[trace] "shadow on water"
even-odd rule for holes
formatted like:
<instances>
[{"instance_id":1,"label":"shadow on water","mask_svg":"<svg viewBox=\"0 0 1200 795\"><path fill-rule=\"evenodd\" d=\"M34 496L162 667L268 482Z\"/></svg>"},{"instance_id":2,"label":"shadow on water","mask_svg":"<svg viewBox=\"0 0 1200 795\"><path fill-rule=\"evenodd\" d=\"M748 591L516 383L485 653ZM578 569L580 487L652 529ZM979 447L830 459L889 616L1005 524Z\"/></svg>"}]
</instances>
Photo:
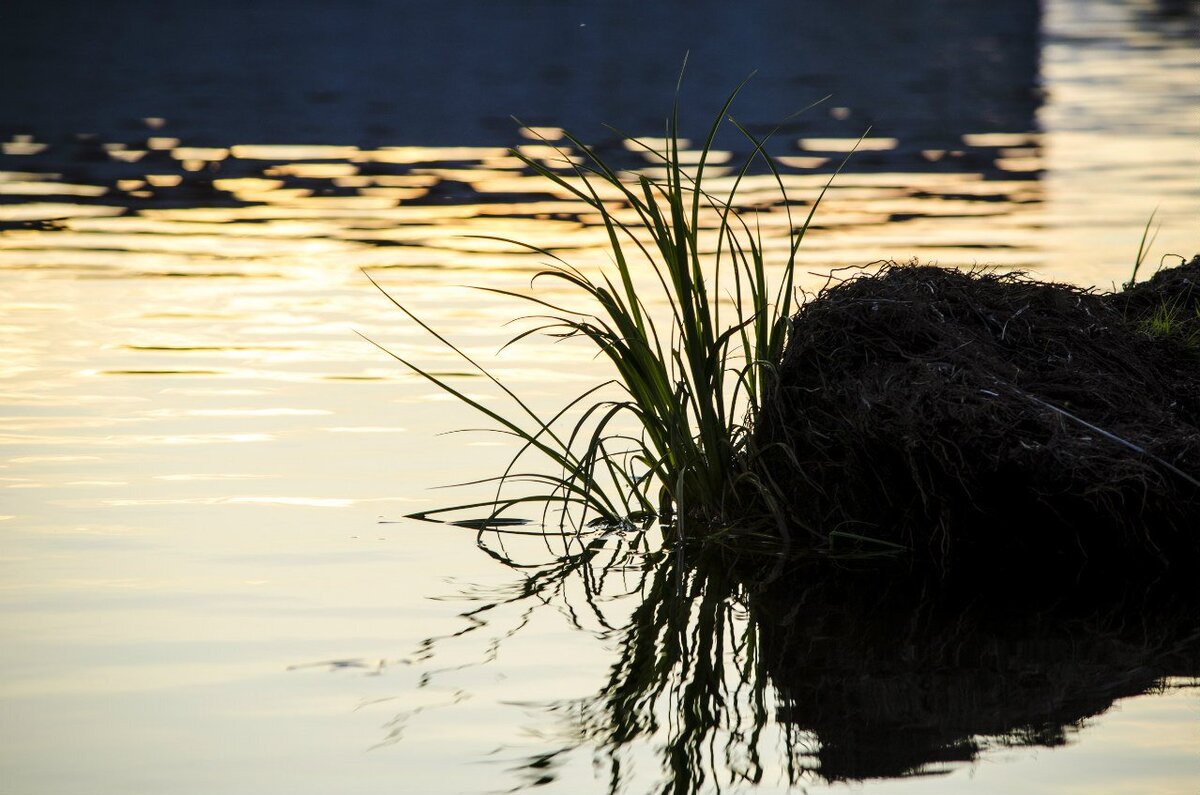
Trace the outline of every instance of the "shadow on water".
<instances>
[{"instance_id":1,"label":"shadow on water","mask_svg":"<svg viewBox=\"0 0 1200 795\"><path fill-rule=\"evenodd\" d=\"M922 576L889 561L811 561L785 564L770 556L648 545L644 535L628 537L603 536L546 566L522 567L505 553L488 551L503 563L526 571L520 583L484 598L467 614L469 632L489 626L504 610L516 608L521 618L497 642L511 640L539 609L557 604L579 630L581 614L594 614L616 654L603 686L587 698L534 704L538 722L555 724L545 748L524 756L513 768L517 790L555 782L560 765L575 751L590 752L610 794L632 790L690 793L776 784L796 785L943 774L996 748L1062 746L1119 699L1160 691L1200 675L1200 589L1101 577L1055 584L1014 571L990 582ZM429 655L463 632L426 641ZM630 603L617 621L605 609L623 601Z\"/></svg>"}]
</instances>

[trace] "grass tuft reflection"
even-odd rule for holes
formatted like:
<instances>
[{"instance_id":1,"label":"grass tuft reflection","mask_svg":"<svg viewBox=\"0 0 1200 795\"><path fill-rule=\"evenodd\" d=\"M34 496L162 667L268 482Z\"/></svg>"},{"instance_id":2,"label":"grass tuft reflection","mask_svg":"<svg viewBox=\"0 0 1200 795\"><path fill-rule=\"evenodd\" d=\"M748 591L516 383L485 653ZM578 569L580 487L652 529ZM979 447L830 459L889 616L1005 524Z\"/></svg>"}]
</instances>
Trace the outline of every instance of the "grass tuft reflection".
<instances>
[{"instance_id":1,"label":"grass tuft reflection","mask_svg":"<svg viewBox=\"0 0 1200 795\"><path fill-rule=\"evenodd\" d=\"M552 783L579 754L591 755L607 792L699 793L757 785L803 786L884 778L939 775L1006 748L1067 746L1117 700L1188 683L1200 675L1200 634L1196 628L1200 589L1132 586L1085 579L1063 584L924 578L898 565L866 566L815 560L789 562L710 544L661 547L649 540L654 531L567 538L552 562L529 565L512 556L517 537L501 527L482 549L521 576L508 586L472 593L461 630L425 640L415 659L430 666L473 633L492 634L482 665L492 661L544 612L557 611L574 630L601 638L616 651L608 674L593 694L576 699L523 702L532 723L525 730L535 741L499 748L518 791ZM454 665L425 674L432 683L458 669Z\"/></svg>"}]
</instances>

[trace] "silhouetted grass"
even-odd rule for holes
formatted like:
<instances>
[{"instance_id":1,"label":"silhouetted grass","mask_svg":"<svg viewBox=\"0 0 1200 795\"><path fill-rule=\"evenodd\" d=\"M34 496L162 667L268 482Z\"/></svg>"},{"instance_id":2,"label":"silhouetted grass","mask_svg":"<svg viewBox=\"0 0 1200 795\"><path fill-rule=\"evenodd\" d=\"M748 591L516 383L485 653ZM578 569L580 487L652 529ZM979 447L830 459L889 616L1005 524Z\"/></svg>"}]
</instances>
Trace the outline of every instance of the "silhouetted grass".
<instances>
[{"instance_id":1,"label":"silhouetted grass","mask_svg":"<svg viewBox=\"0 0 1200 795\"><path fill-rule=\"evenodd\" d=\"M532 304L538 324L513 338L509 345L533 333L585 339L612 365L619 397L599 398L603 384L585 391L552 417L540 416L508 386L393 297L388 297L412 320L497 386L511 401L511 414L492 409L404 356L387 351L409 369L493 421L501 432L517 437L521 445L508 468L496 478L497 494L491 501L454 506L419 515L423 518L446 511L487 508L492 518L528 502L565 508L578 522L597 517L614 522L656 514L677 519L681 531L693 519L708 528L755 513L759 517L774 515L781 532L787 533L775 486L758 466L751 432L786 340L794 303L796 255L829 182L801 220L788 216L790 244L773 283L759 227L736 209L738 187L756 162L772 174L784 207L789 208L787 192L764 142L726 115L745 81L724 101L691 165L685 167L679 125L678 86L662 152L632 138L627 141L661 160L662 177L625 175L577 137L567 134L574 158L559 150L565 163L577 162L567 174L515 151L526 166L597 212L607 234L613 268L598 275L587 274L548 250L513 240L506 241L549 258L550 263L532 282L564 282L585 304L571 309L540 296L492 289L486 291ZM726 123L741 133L753 148L725 192L717 196L705 183L715 138ZM553 471L524 465L528 453L539 453ZM650 307L656 300L667 307L657 320ZM535 488L510 497L516 483ZM571 425L563 420L570 414L579 414Z\"/></svg>"}]
</instances>

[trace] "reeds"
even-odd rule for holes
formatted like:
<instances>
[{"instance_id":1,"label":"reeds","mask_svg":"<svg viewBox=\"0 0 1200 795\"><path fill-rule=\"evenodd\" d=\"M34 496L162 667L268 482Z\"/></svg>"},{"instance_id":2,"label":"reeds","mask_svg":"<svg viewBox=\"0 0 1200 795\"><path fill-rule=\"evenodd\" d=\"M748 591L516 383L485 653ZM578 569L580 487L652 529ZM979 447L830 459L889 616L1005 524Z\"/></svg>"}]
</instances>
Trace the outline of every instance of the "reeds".
<instances>
[{"instance_id":1,"label":"reeds","mask_svg":"<svg viewBox=\"0 0 1200 795\"><path fill-rule=\"evenodd\" d=\"M612 523L656 515L710 528L754 516L773 516L786 534L775 484L758 464L751 432L787 338L790 317L796 308L794 272L797 253L829 182L801 219L793 221L784 182L761 139L726 115L745 81L727 97L708 130L698 154L689 151L685 168L679 124L678 85L662 151L631 138L627 142L661 160L661 176L623 174L577 137L565 135L574 152L559 151L570 170L563 171L515 151L526 166L597 212L607 236L613 269L598 275L586 274L548 250L512 240L506 241L549 258L549 265L533 279L533 286L550 279L565 284L585 302L583 308L569 308L538 295L488 290L535 306L537 324L513 338L509 345L535 332L587 340L613 367L617 397L602 398L603 384L585 391L552 417L543 417L480 364L390 296L405 314L499 388L513 402L510 416L494 410L399 354L388 352L415 373L492 420L500 432L517 437L520 447L505 471L494 478L495 499L428 512L488 508L492 519L529 501L560 509L576 523L598 518ZM756 164L772 176L787 214L790 246L772 281L758 224L735 209L739 185ZM705 184L717 132L728 123L746 139L751 152L718 195ZM529 452L540 453L553 469L527 468L524 461ZM512 495L516 483L535 489Z\"/></svg>"}]
</instances>

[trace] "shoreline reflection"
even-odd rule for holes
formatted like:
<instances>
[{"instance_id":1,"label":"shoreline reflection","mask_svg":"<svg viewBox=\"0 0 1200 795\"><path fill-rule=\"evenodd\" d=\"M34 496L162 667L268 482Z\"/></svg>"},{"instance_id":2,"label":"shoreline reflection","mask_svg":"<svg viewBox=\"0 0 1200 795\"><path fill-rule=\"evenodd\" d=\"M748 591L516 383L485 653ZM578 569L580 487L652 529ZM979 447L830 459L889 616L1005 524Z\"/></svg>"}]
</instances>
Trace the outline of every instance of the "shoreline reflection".
<instances>
[{"instance_id":1,"label":"shoreline reflection","mask_svg":"<svg viewBox=\"0 0 1200 795\"><path fill-rule=\"evenodd\" d=\"M422 653L431 660L452 640L489 626L515 611L521 618L494 640L492 659L542 610L562 611L576 630L601 635L612 648L612 663L602 687L583 699L524 702L543 747L512 760L513 748L504 749L516 791L551 783L574 753L591 753L596 779L606 782L606 792L649 791L692 793L778 784L791 787L946 774L1002 749L1068 746L1119 699L1197 684L1200 676L1200 589L1187 585L1093 578L1055 584L1014 573L1012 580L969 581L919 575L894 562L808 561L785 563L769 555L739 554L727 549L654 548L644 534L595 538L545 566L523 566L499 549L483 548L498 561L524 573L518 584L474 594L464 630L425 641Z\"/></svg>"}]
</instances>

